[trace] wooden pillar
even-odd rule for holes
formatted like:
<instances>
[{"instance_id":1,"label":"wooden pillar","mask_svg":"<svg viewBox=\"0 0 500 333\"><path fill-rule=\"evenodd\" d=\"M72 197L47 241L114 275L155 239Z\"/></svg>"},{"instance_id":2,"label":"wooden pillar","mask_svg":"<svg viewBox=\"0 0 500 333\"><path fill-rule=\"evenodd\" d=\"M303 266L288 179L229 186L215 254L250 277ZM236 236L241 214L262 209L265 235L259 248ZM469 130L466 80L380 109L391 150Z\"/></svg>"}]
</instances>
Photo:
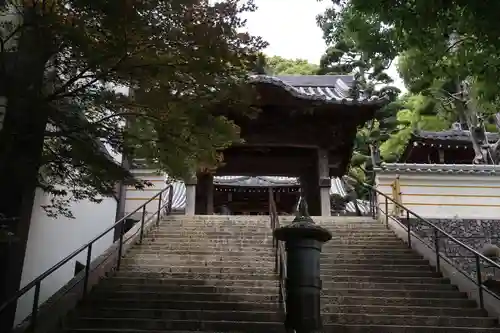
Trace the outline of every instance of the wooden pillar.
<instances>
[{"instance_id":1,"label":"wooden pillar","mask_svg":"<svg viewBox=\"0 0 500 333\"><path fill-rule=\"evenodd\" d=\"M331 205L330 198L331 180L329 174L329 170L328 151L325 149L318 149L318 164L319 186L320 190L321 212L321 216L331 216Z\"/></svg>"},{"instance_id":2,"label":"wooden pillar","mask_svg":"<svg viewBox=\"0 0 500 333\"><path fill-rule=\"evenodd\" d=\"M318 171L316 163L314 163L314 167L309 167L305 169L300 176L300 183L307 201L310 216L321 216L321 210L320 191L318 177Z\"/></svg>"},{"instance_id":3,"label":"wooden pillar","mask_svg":"<svg viewBox=\"0 0 500 333\"><path fill-rule=\"evenodd\" d=\"M186 186L186 200L185 215L192 216L196 215L195 214L196 200L196 192L197 178L195 174L192 175L192 176L188 178L185 182Z\"/></svg>"},{"instance_id":4,"label":"wooden pillar","mask_svg":"<svg viewBox=\"0 0 500 333\"><path fill-rule=\"evenodd\" d=\"M213 215L214 213L214 181L213 183L214 178L212 174L209 174L206 176L207 180L206 197L207 195L206 202L207 205L206 210L206 214L209 215Z\"/></svg>"},{"instance_id":5,"label":"wooden pillar","mask_svg":"<svg viewBox=\"0 0 500 333\"><path fill-rule=\"evenodd\" d=\"M214 211L214 194L213 179L213 175L208 173L198 173L197 176L198 181L197 183L195 211L196 215L213 215Z\"/></svg>"}]
</instances>

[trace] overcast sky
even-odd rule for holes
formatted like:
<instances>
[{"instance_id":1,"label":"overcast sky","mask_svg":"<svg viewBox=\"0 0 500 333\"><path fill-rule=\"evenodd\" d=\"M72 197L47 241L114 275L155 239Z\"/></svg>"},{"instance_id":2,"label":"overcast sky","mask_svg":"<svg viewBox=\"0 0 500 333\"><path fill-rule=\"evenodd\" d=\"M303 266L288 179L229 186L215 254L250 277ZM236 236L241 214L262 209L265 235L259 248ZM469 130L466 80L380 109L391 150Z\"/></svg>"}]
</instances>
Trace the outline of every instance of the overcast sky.
<instances>
[{"instance_id":1,"label":"overcast sky","mask_svg":"<svg viewBox=\"0 0 500 333\"><path fill-rule=\"evenodd\" d=\"M313 63L318 63L326 47L322 37L322 31L316 24L316 16L324 11L331 2L330 0L324 0L319 2L316 0L254 0L259 9L255 12L244 15L248 21L247 28L251 34L261 36L271 45L264 52L269 55L276 55L288 58L298 58L305 59ZM395 66L392 66L387 73L395 80L395 85L399 87L400 89L404 87L397 73Z\"/></svg>"}]
</instances>

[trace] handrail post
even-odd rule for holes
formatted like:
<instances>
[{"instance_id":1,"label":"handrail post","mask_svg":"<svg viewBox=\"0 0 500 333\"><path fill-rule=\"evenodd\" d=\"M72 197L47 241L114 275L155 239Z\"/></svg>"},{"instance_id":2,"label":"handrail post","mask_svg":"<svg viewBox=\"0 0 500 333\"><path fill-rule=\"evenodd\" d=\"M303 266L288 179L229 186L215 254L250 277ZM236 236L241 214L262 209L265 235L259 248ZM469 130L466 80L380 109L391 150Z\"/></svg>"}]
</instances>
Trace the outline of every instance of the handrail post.
<instances>
[{"instance_id":1,"label":"handrail post","mask_svg":"<svg viewBox=\"0 0 500 333\"><path fill-rule=\"evenodd\" d=\"M158 227L159 225L161 212L162 202L162 194L160 191L159 197L158 208L157 217L156 226Z\"/></svg>"},{"instance_id":2,"label":"handrail post","mask_svg":"<svg viewBox=\"0 0 500 333\"><path fill-rule=\"evenodd\" d=\"M385 197L385 219L386 227L389 228L389 214L388 210L389 208L388 199L389 198Z\"/></svg>"},{"instance_id":3,"label":"handrail post","mask_svg":"<svg viewBox=\"0 0 500 333\"><path fill-rule=\"evenodd\" d=\"M90 269L91 262L92 248L93 243L90 243L88 247L86 262L85 273L83 289L83 298L87 294L88 288L89 277Z\"/></svg>"},{"instance_id":4,"label":"handrail post","mask_svg":"<svg viewBox=\"0 0 500 333\"><path fill-rule=\"evenodd\" d=\"M41 287L41 281L38 281L35 286L34 298L33 301L31 317L30 324L30 331L33 333L36 331L36 327L38 312L38 308L40 295Z\"/></svg>"},{"instance_id":5,"label":"handrail post","mask_svg":"<svg viewBox=\"0 0 500 333\"><path fill-rule=\"evenodd\" d=\"M376 219L377 217L377 212L376 201L377 203L376 197L376 193L373 189L372 192L372 214L373 219Z\"/></svg>"},{"instance_id":6,"label":"handrail post","mask_svg":"<svg viewBox=\"0 0 500 333\"><path fill-rule=\"evenodd\" d=\"M476 272L477 282L479 297L479 305L481 309L484 309L484 299L482 282L480 257L478 253L475 254L476 264Z\"/></svg>"},{"instance_id":7,"label":"handrail post","mask_svg":"<svg viewBox=\"0 0 500 333\"><path fill-rule=\"evenodd\" d=\"M144 231L145 220L146 212L146 206L143 206L141 217L140 235L139 243L141 244L143 243Z\"/></svg>"},{"instance_id":8,"label":"handrail post","mask_svg":"<svg viewBox=\"0 0 500 333\"><path fill-rule=\"evenodd\" d=\"M410 213L407 209L406 213L407 225L407 230L408 246L411 250L412 247L411 234L411 226Z\"/></svg>"},{"instance_id":9,"label":"handrail post","mask_svg":"<svg viewBox=\"0 0 500 333\"><path fill-rule=\"evenodd\" d=\"M124 229L124 223L122 222L120 226L120 234L119 243L118 254L116 270L118 271L120 270L122 255L123 247Z\"/></svg>"},{"instance_id":10,"label":"handrail post","mask_svg":"<svg viewBox=\"0 0 500 333\"><path fill-rule=\"evenodd\" d=\"M167 214L171 214L172 213L173 201L173 192L174 190L173 185L170 185L169 188L168 202L167 209L168 209Z\"/></svg>"},{"instance_id":11,"label":"handrail post","mask_svg":"<svg viewBox=\"0 0 500 333\"><path fill-rule=\"evenodd\" d=\"M440 252L439 237L439 233L437 229L435 227L434 229L434 241L436 256L436 272L439 273L441 272L440 261Z\"/></svg>"}]
</instances>

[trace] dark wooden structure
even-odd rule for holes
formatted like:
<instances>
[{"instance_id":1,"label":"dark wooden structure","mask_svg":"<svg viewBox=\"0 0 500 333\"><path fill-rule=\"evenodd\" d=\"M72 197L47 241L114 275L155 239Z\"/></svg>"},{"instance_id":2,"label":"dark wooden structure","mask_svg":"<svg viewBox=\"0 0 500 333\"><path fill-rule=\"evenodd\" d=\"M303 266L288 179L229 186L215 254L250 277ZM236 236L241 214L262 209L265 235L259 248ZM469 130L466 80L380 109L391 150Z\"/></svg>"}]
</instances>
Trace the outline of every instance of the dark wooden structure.
<instances>
[{"instance_id":1,"label":"dark wooden structure","mask_svg":"<svg viewBox=\"0 0 500 333\"><path fill-rule=\"evenodd\" d=\"M254 177L245 176L241 177L218 177L214 179L214 212L217 214L248 215L269 215L269 196L270 192L274 193L277 210L280 214L293 214L300 191L300 186L298 180L293 178L279 177Z\"/></svg>"},{"instance_id":2,"label":"dark wooden structure","mask_svg":"<svg viewBox=\"0 0 500 333\"><path fill-rule=\"evenodd\" d=\"M417 131L412 134L408 143L398 162L405 163L432 164L472 164L475 155L469 132L464 130L448 130L439 132L423 131ZM500 137L497 133L487 133L487 138L490 143L496 142Z\"/></svg>"},{"instance_id":3,"label":"dark wooden structure","mask_svg":"<svg viewBox=\"0 0 500 333\"><path fill-rule=\"evenodd\" d=\"M256 118L242 116L228 108L226 113L241 129L241 135L246 143L239 145L235 145L224 151L224 165L216 171L216 175L258 176L262 175L298 177L307 198L311 215L330 215L329 201L330 177L342 176L346 171L351 156L357 128L373 117L375 111L384 104L386 100L354 100L349 98L349 91L354 79L350 76L284 76L274 77L258 75L251 77L250 85L258 94L253 106L261 109ZM209 214L213 212L213 175L198 173L197 178L188 181L186 214ZM189 187L196 184L196 195L191 194ZM189 202L196 198L196 208Z\"/></svg>"}]
</instances>

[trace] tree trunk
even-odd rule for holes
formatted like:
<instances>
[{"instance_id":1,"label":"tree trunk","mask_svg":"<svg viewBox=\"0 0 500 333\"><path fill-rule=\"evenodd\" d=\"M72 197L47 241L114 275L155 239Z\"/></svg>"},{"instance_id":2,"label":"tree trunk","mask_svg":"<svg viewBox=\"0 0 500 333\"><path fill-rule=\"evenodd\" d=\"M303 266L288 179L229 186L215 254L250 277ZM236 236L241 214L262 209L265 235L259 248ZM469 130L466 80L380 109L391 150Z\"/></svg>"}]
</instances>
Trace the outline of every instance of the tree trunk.
<instances>
[{"instance_id":1,"label":"tree trunk","mask_svg":"<svg viewBox=\"0 0 500 333\"><path fill-rule=\"evenodd\" d=\"M16 293L20 285L34 197L37 183L38 172L41 162L45 128L48 118L48 106L44 103L43 94L44 74L46 62L50 56L48 51L52 41L40 24L41 19L33 8L28 8L23 12L24 25L18 41L18 48L15 54L10 53L6 64L7 70L0 78L0 95L7 97L7 110L4 121L3 127L0 132L0 189L3 194L0 204L0 212L7 220L7 229L15 235L13 241L0 244L0 304L4 303ZM13 322L17 302L14 302L8 309L0 314L0 332L9 332Z\"/></svg>"}]
</instances>

